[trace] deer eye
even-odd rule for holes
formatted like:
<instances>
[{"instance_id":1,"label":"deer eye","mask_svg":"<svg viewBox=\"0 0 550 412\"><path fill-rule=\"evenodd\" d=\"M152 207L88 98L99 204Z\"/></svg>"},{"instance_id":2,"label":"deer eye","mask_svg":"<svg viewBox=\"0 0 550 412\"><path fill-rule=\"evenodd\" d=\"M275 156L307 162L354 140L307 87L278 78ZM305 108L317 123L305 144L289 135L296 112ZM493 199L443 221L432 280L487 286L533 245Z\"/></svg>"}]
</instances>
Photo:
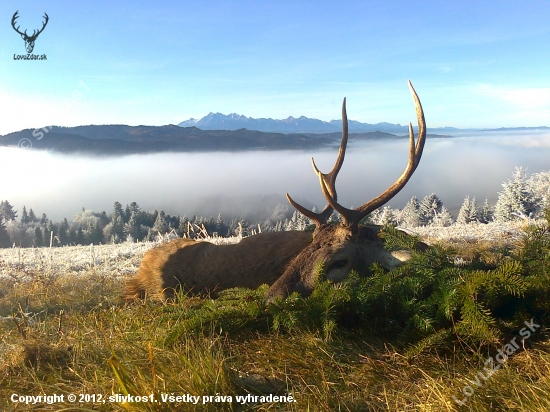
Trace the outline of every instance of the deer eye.
<instances>
[{"instance_id":1,"label":"deer eye","mask_svg":"<svg viewBox=\"0 0 550 412\"><path fill-rule=\"evenodd\" d=\"M348 260L346 259L340 259L335 261L330 265L330 269L336 269L344 267L348 264Z\"/></svg>"}]
</instances>

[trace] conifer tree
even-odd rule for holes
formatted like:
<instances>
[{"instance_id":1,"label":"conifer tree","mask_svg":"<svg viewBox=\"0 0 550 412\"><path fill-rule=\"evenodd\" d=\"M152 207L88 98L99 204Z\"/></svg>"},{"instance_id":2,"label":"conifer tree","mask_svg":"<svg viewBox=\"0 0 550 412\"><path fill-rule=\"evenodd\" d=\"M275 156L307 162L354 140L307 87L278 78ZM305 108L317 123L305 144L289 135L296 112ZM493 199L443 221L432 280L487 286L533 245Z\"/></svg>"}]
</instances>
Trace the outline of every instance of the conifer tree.
<instances>
[{"instance_id":1,"label":"conifer tree","mask_svg":"<svg viewBox=\"0 0 550 412\"><path fill-rule=\"evenodd\" d=\"M305 230L308 226L312 224L312 221L304 215L298 211L297 210L293 213L292 217L285 226L285 230L289 231L290 230Z\"/></svg>"},{"instance_id":2,"label":"conifer tree","mask_svg":"<svg viewBox=\"0 0 550 412\"><path fill-rule=\"evenodd\" d=\"M3 218L0 217L0 248L6 248L11 246L11 240L4 224Z\"/></svg>"},{"instance_id":3,"label":"conifer tree","mask_svg":"<svg viewBox=\"0 0 550 412\"><path fill-rule=\"evenodd\" d=\"M79 227L76 233L76 239L75 243L78 245L84 245L85 243L85 236L82 227Z\"/></svg>"},{"instance_id":4,"label":"conifer tree","mask_svg":"<svg viewBox=\"0 0 550 412\"><path fill-rule=\"evenodd\" d=\"M69 226L68 222L66 218L64 218L64 220L59 224L58 233L58 238L61 245L67 245L69 242L69 233L68 235Z\"/></svg>"},{"instance_id":5,"label":"conifer tree","mask_svg":"<svg viewBox=\"0 0 550 412\"><path fill-rule=\"evenodd\" d=\"M35 229L35 233L34 244L36 247L40 247L44 246L44 241L43 234L41 228L37 226Z\"/></svg>"},{"instance_id":6,"label":"conifer tree","mask_svg":"<svg viewBox=\"0 0 550 412\"><path fill-rule=\"evenodd\" d=\"M227 226L223 220L221 214L221 212L218 216L217 221L216 219L215 231L221 236L225 235L227 232Z\"/></svg>"},{"instance_id":7,"label":"conifer tree","mask_svg":"<svg viewBox=\"0 0 550 412\"><path fill-rule=\"evenodd\" d=\"M453 224L453 217L448 211L445 206L441 206L441 210L439 213L435 212L435 214L432 220L431 225L445 227L449 226Z\"/></svg>"},{"instance_id":8,"label":"conifer tree","mask_svg":"<svg viewBox=\"0 0 550 412\"><path fill-rule=\"evenodd\" d=\"M77 232L74 227L75 226L70 226L68 234L69 234L69 244L76 245L78 244L77 237Z\"/></svg>"},{"instance_id":9,"label":"conifer tree","mask_svg":"<svg viewBox=\"0 0 550 412\"><path fill-rule=\"evenodd\" d=\"M495 206L494 219L499 222L515 220L522 216L528 217L536 212L536 208L533 199L533 195L528 186L525 172L521 167L517 167L512 180L502 184L503 190L498 193L498 199Z\"/></svg>"},{"instance_id":10,"label":"conifer tree","mask_svg":"<svg viewBox=\"0 0 550 412\"><path fill-rule=\"evenodd\" d=\"M493 218L493 213L489 204L488 199L487 197L480 211L479 217L479 221L482 223L486 223L490 222Z\"/></svg>"},{"instance_id":11,"label":"conifer tree","mask_svg":"<svg viewBox=\"0 0 550 412\"><path fill-rule=\"evenodd\" d=\"M156 234L163 234L168 232L168 225L166 221L165 212L161 210L158 214L156 219L152 228L152 231Z\"/></svg>"},{"instance_id":12,"label":"conifer tree","mask_svg":"<svg viewBox=\"0 0 550 412\"><path fill-rule=\"evenodd\" d=\"M420 220L421 225L427 225L431 224L434 218L437 214L441 213L442 209L442 203L438 196L433 193L425 197L424 197L419 206L419 210Z\"/></svg>"},{"instance_id":13,"label":"conifer tree","mask_svg":"<svg viewBox=\"0 0 550 412\"><path fill-rule=\"evenodd\" d=\"M123 211L122 206L118 201L114 203L113 212L111 216L111 222L112 226L110 232L111 239L114 237L122 240L124 236L123 232L124 228L124 217L125 213ZM127 207L128 211L130 209Z\"/></svg>"},{"instance_id":14,"label":"conifer tree","mask_svg":"<svg viewBox=\"0 0 550 412\"><path fill-rule=\"evenodd\" d=\"M43 229L43 238L44 246L49 246L50 244L51 237L51 233L46 226Z\"/></svg>"},{"instance_id":15,"label":"conifer tree","mask_svg":"<svg viewBox=\"0 0 550 412\"><path fill-rule=\"evenodd\" d=\"M335 211L333 211L333 212L329 218L328 219L328 223L331 224L338 224L342 222L342 218L340 214Z\"/></svg>"},{"instance_id":16,"label":"conifer tree","mask_svg":"<svg viewBox=\"0 0 550 412\"><path fill-rule=\"evenodd\" d=\"M29 211L29 221L35 223L33 222L38 222L38 220L32 208Z\"/></svg>"},{"instance_id":17,"label":"conifer tree","mask_svg":"<svg viewBox=\"0 0 550 412\"><path fill-rule=\"evenodd\" d=\"M104 239L103 232L100 222L93 222L93 220L90 224L87 232L86 241L88 243L98 244L103 243Z\"/></svg>"},{"instance_id":18,"label":"conifer tree","mask_svg":"<svg viewBox=\"0 0 550 412\"><path fill-rule=\"evenodd\" d=\"M549 170L544 172L536 173L531 176L527 181L527 183L534 197L533 201L537 207L537 217L543 217L545 209L550 209L550 174Z\"/></svg>"},{"instance_id":19,"label":"conifer tree","mask_svg":"<svg viewBox=\"0 0 550 412\"><path fill-rule=\"evenodd\" d=\"M143 220L144 213L136 202L132 202L131 204L130 202L129 209L130 213L126 222L124 223L128 223L131 217L132 213L135 213L136 224L140 225L145 225L145 224Z\"/></svg>"},{"instance_id":20,"label":"conifer tree","mask_svg":"<svg viewBox=\"0 0 550 412\"><path fill-rule=\"evenodd\" d=\"M28 223L29 223L29 217L25 206L23 206L22 214L21 218L21 222L25 224Z\"/></svg>"},{"instance_id":21,"label":"conifer tree","mask_svg":"<svg viewBox=\"0 0 550 412\"><path fill-rule=\"evenodd\" d=\"M9 203L10 202L6 200L1 202L0 203L0 218L2 218L4 222L6 222L10 220L15 220L17 217L17 212L13 210L13 206Z\"/></svg>"},{"instance_id":22,"label":"conifer tree","mask_svg":"<svg viewBox=\"0 0 550 412\"><path fill-rule=\"evenodd\" d=\"M180 218L180 219L178 227L179 231L182 235L187 233L188 229L189 220L185 214L184 216Z\"/></svg>"},{"instance_id":23,"label":"conifer tree","mask_svg":"<svg viewBox=\"0 0 550 412\"><path fill-rule=\"evenodd\" d=\"M131 210L129 205L126 205L126 207L123 216L122 215L124 223L128 223L129 220L131 216L132 210ZM131 203L137 205L136 201Z\"/></svg>"},{"instance_id":24,"label":"conifer tree","mask_svg":"<svg viewBox=\"0 0 550 412\"><path fill-rule=\"evenodd\" d=\"M416 227L420 226L420 214L419 210L420 206L416 196L413 196L402 210L399 221L402 226L409 227Z\"/></svg>"},{"instance_id":25,"label":"conifer tree","mask_svg":"<svg viewBox=\"0 0 550 412\"><path fill-rule=\"evenodd\" d=\"M396 223L393 212L391 208L387 206L384 206L380 212L380 208L379 210L379 214L377 219L374 223L378 225L384 226L390 224L394 224Z\"/></svg>"},{"instance_id":26,"label":"conifer tree","mask_svg":"<svg viewBox=\"0 0 550 412\"><path fill-rule=\"evenodd\" d=\"M135 240L142 240L145 234L143 228L138 221L138 214L136 211L132 211L129 221L124 226L123 234L126 240L130 237Z\"/></svg>"},{"instance_id":27,"label":"conifer tree","mask_svg":"<svg viewBox=\"0 0 550 412\"><path fill-rule=\"evenodd\" d=\"M457 223L462 224L468 224L472 222L475 222L479 220L478 215L480 214L478 210L477 204L475 200L475 197L470 200L470 198L468 195L464 200L464 201L459 211L457 218Z\"/></svg>"}]
</instances>

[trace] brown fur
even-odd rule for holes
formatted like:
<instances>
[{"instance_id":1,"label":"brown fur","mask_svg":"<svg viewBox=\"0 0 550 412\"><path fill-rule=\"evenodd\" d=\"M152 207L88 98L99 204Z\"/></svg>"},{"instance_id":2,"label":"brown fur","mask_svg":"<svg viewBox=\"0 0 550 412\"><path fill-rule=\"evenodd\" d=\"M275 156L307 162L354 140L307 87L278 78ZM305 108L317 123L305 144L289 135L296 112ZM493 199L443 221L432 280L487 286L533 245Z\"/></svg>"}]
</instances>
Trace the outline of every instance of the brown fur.
<instances>
[{"instance_id":1,"label":"brown fur","mask_svg":"<svg viewBox=\"0 0 550 412\"><path fill-rule=\"evenodd\" d=\"M127 299L150 297L160 299L172 296L181 286L186 293L210 295L215 298L220 290L236 287L245 287L254 289L263 284L270 285L277 280L284 271L288 263L310 243L313 232L288 231L263 233L243 239L240 243L229 245L215 245L209 242L186 239L177 239L157 247L147 252L135 277L129 281L126 291Z\"/></svg>"}]
</instances>

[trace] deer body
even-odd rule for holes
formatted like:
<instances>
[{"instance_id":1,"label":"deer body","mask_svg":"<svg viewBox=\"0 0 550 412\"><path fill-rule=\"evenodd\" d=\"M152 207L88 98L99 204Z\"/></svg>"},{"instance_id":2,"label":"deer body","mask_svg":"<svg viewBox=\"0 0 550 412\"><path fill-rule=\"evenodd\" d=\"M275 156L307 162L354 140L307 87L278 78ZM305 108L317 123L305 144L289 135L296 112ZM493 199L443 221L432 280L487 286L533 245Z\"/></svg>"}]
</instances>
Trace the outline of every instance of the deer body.
<instances>
[{"instance_id":1,"label":"deer body","mask_svg":"<svg viewBox=\"0 0 550 412\"><path fill-rule=\"evenodd\" d=\"M281 276L289 262L311 242L312 232L288 231L261 233L244 239L237 244L217 245L204 241L197 241L189 239L177 239L159 246L147 252L135 277L129 283L126 292L127 298L143 297L147 296L160 299L173 296L174 291L181 287L186 292L197 294L206 294L215 298L220 290L236 287L245 287L254 289L263 284L272 284Z\"/></svg>"}]
</instances>

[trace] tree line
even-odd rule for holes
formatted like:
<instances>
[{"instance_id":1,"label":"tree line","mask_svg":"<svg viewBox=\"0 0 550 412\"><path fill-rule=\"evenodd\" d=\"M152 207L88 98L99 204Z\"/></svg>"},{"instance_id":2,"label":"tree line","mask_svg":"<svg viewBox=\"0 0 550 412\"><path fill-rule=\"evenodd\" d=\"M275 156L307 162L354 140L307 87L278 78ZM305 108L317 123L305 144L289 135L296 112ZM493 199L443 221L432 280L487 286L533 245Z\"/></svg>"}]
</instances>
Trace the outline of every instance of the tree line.
<instances>
[{"instance_id":1,"label":"tree line","mask_svg":"<svg viewBox=\"0 0 550 412\"><path fill-rule=\"evenodd\" d=\"M20 246L25 247L57 246L146 241L154 240L157 236L172 232L178 236L186 236L192 238L202 235L232 236L238 234L245 236L255 231L303 230L313 225L307 217L296 211L292 212L288 205L277 205L271 216L264 221L251 224L236 217L225 223L220 213L216 219L193 216L170 216L163 211L145 212L134 201L124 207L117 200L110 215L104 211L99 213L83 208L70 223L65 217L62 221L54 222L43 212L40 219L34 211L23 206L20 217L9 201L5 200L0 203L0 247ZM527 178L526 172L520 167L514 172L513 177L503 184L494 208L490 206L487 198L480 207L474 197L466 196L455 220L434 192L420 200L413 196L403 209L393 209L387 206L376 210L364 219L363 223L390 224L406 227L432 226L448 226L452 224L503 222L525 218L539 218L550 205L550 172L537 173ZM328 221L336 224L341 219L335 212Z\"/></svg>"}]
</instances>

